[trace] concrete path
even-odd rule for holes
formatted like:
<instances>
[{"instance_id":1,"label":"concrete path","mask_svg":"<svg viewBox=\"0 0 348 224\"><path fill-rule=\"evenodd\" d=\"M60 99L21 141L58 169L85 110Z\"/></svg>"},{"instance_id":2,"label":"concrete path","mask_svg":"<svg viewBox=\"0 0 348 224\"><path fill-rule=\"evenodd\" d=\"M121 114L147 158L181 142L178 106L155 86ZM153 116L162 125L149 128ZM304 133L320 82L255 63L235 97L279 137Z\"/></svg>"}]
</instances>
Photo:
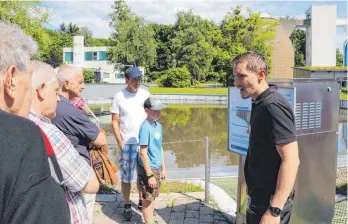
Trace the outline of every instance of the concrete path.
<instances>
[{"instance_id":1,"label":"concrete path","mask_svg":"<svg viewBox=\"0 0 348 224\"><path fill-rule=\"evenodd\" d=\"M197 223L224 224L231 223L214 205L205 205L203 202L204 192L196 192L194 193L189 193L181 194L177 193L161 194L157 201L157 214L154 218L161 224L167 223L172 224L199 224ZM93 224L98 224L135 223L139 224L143 223L142 216L140 212L136 208L136 204L132 204L133 214L133 220L130 222L123 221L123 210L124 206L122 197L118 195L119 196L108 196L104 197L98 196L97 200L100 200L95 204L94 213L94 217ZM131 198L132 202L138 202L138 194L131 194Z\"/></svg>"}]
</instances>

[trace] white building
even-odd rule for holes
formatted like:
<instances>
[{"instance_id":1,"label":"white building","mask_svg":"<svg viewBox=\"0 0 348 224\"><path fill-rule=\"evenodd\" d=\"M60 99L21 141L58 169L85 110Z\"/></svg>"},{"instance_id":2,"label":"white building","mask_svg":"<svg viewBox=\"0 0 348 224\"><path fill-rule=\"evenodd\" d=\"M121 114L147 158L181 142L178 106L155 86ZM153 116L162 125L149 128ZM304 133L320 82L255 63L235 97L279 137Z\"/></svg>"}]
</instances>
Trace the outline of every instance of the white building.
<instances>
[{"instance_id":1,"label":"white building","mask_svg":"<svg viewBox=\"0 0 348 224\"><path fill-rule=\"evenodd\" d=\"M323 5L321 6L313 6L307 10L306 15L307 24L306 31L306 66L336 66L336 46L335 42L336 38L336 16L337 12L336 5Z\"/></svg>"},{"instance_id":2,"label":"white building","mask_svg":"<svg viewBox=\"0 0 348 224\"><path fill-rule=\"evenodd\" d=\"M115 65L108 61L107 54L108 47L84 47L84 36L73 36L73 48L63 48L63 63L73 64L80 67L94 71L95 75L95 82L100 83L126 83L122 73L119 70L115 69ZM144 73L144 68L140 67L140 70Z\"/></svg>"},{"instance_id":3,"label":"white building","mask_svg":"<svg viewBox=\"0 0 348 224\"><path fill-rule=\"evenodd\" d=\"M337 18L337 5L321 5L319 6L313 6L308 9L306 13L305 28L306 26L306 66L336 66L336 27L344 27L346 33L347 31L347 18Z\"/></svg>"}]
</instances>

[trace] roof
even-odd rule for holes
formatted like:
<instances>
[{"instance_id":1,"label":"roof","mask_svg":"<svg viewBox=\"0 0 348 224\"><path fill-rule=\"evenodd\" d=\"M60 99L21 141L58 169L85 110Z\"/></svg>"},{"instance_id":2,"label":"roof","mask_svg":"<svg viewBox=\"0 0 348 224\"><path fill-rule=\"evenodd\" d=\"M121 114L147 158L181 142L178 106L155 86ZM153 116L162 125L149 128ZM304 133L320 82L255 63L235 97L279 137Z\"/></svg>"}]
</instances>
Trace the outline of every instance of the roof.
<instances>
[{"instance_id":1,"label":"roof","mask_svg":"<svg viewBox=\"0 0 348 224\"><path fill-rule=\"evenodd\" d=\"M318 72L316 71L323 72L347 72L348 68L347 66L307 66L305 67L291 67L294 69L309 71L314 72Z\"/></svg>"}]
</instances>

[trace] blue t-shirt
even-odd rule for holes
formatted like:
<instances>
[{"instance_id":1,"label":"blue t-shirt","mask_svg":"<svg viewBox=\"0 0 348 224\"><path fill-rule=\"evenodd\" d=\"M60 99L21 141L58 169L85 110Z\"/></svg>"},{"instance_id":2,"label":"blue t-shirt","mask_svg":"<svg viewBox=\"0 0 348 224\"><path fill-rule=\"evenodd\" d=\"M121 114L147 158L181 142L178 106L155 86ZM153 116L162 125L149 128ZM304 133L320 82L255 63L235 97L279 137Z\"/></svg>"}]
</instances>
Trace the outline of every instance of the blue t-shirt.
<instances>
[{"instance_id":1,"label":"blue t-shirt","mask_svg":"<svg viewBox=\"0 0 348 224\"><path fill-rule=\"evenodd\" d=\"M96 125L91 122L85 114L80 110L79 110L72 105L69 100L62 96L60 96L60 102L57 103L56 113L56 117L51 119L52 123L56 125L66 136L70 140L72 144L79 153L85 160L90 165L89 150L88 152L90 142L95 140L98 136L100 131Z\"/></svg>"},{"instance_id":2,"label":"blue t-shirt","mask_svg":"<svg viewBox=\"0 0 348 224\"><path fill-rule=\"evenodd\" d=\"M140 128L139 135L139 145L142 146L148 145L148 155L150 166L153 169L159 169L161 166L163 157L162 156L162 127L160 123L156 122L153 125L148 122L148 120L144 120ZM144 166L139 155L138 161L138 165Z\"/></svg>"}]
</instances>

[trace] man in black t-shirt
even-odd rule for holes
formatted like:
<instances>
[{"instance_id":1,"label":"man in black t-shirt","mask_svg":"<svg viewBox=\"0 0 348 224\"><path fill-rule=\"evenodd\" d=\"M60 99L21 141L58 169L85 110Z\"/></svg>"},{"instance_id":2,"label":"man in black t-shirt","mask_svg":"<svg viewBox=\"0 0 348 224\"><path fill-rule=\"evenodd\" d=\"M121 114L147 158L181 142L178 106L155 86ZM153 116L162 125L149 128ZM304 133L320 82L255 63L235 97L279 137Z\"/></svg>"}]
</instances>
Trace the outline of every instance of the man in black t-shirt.
<instances>
[{"instance_id":1,"label":"man in black t-shirt","mask_svg":"<svg viewBox=\"0 0 348 224\"><path fill-rule=\"evenodd\" d=\"M68 206L66 201L64 188L60 184L62 181L62 174L60 170L54 153L46 135L34 123L27 119L32 97L31 84L31 77L32 73L30 56L33 56L37 50L37 44L16 25L5 22L0 20L0 146L0 224L63 224L70 223L70 215Z\"/></svg>"},{"instance_id":2,"label":"man in black t-shirt","mask_svg":"<svg viewBox=\"0 0 348 224\"><path fill-rule=\"evenodd\" d=\"M299 165L298 146L296 138L293 112L289 104L274 88L270 88L266 80L267 72L267 64L265 58L257 52L250 51L236 57L233 62L234 85L240 89L241 98L245 99L251 97L253 101L250 122L250 133L249 146L244 169L249 199L247 215L247 223L257 224L262 223L289 223L290 219L292 206L291 204L294 194L293 189Z\"/></svg>"}]
</instances>

